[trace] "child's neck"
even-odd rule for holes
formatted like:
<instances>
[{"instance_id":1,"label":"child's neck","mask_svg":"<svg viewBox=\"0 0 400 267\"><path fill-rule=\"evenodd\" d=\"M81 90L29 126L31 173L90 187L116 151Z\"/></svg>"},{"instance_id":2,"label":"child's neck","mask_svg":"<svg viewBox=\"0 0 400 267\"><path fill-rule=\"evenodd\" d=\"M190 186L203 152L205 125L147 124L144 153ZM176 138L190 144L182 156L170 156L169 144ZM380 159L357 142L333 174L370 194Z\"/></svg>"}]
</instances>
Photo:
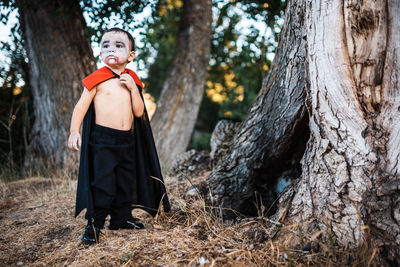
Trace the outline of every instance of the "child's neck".
<instances>
[{"instance_id":1,"label":"child's neck","mask_svg":"<svg viewBox=\"0 0 400 267\"><path fill-rule=\"evenodd\" d=\"M121 73L125 70L126 66L126 65L117 66L113 66L105 65L115 73L119 75L121 75Z\"/></svg>"}]
</instances>

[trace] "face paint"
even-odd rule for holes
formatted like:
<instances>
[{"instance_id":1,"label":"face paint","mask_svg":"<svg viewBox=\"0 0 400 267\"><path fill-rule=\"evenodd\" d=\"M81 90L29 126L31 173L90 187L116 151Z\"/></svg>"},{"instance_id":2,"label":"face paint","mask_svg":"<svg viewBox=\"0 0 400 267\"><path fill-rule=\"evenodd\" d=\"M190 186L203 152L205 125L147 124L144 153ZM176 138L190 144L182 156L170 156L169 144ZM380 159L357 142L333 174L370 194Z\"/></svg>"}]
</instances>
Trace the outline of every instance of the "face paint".
<instances>
[{"instance_id":1,"label":"face paint","mask_svg":"<svg viewBox=\"0 0 400 267\"><path fill-rule=\"evenodd\" d=\"M120 63L121 59L123 61L129 57L128 45L127 45L125 41L121 40L122 39L117 37L119 36L112 35L108 38L107 38L102 42L101 47L101 56L103 60L106 64L116 64Z\"/></svg>"},{"instance_id":2,"label":"face paint","mask_svg":"<svg viewBox=\"0 0 400 267\"><path fill-rule=\"evenodd\" d=\"M117 42L117 44L115 45L109 44L109 41L104 41L102 47L101 52L105 54L108 54L112 52L120 53L124 54L128 53L128 50L126 44L122 42Z\"/></svg>"}]
</instances>

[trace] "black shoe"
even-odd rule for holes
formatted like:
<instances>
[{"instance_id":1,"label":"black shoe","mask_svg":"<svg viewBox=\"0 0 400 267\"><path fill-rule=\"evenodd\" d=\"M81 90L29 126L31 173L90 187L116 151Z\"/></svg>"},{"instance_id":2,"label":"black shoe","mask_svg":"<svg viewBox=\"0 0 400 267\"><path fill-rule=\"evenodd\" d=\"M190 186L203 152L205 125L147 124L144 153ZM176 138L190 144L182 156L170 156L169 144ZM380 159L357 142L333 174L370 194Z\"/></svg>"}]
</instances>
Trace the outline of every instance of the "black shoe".
<instances>
[{"instance_id":1,"label":"black shoe","mask_svg":"<svg viewBox=\"0 0 400 267\"><path fill-rule=\"evenodd\" d=\"M85 229L84 233L82 237L82 242L90 245L99 242L99 237L101 233L101 229L99 227L95 226L92 224L88 224Z\"/></svg>"},{"instance_id":2,"label":"black shoe","mask_svg":"<svg viewBox=\"0 0 400 267\"><path fill-rule=\"evenodd\" d=\"M143 229L144 227L144 225L136 218L133 217L123 222L117 224L113 223L110 223L109 228L110 230L127 229Z\"/></svg>"}]
</instances>

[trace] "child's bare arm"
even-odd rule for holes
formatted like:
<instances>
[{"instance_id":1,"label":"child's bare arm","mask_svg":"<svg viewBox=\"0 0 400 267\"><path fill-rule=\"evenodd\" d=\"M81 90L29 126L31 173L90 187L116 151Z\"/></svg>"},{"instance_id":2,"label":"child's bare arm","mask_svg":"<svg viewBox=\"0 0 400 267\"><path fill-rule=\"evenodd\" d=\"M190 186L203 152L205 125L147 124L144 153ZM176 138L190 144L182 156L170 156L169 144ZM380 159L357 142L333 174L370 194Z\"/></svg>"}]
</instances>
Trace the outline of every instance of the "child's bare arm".
<instances>
[{"instance_id":1,"label":"child's bare arm","mask_svg":"<svg viewBox=\"0 0 400 267\"><path fill-rule=\"evenodd\" d=\"M140 117L143 115L144 111L144 105L138 89L135 83L135 89L131 90L131 95L133 112L135 117Z\"/></svg>"},{"instance_id":2,"label":"child's bare arm","mask_svg":"<svg viewBox=\"0 0 400 267\"><path fill-rule=\"evenodd\" d=\"M141 97L137 87L132 77L128 74L123 74L120 79L121 83L127 87L130 90L132 102L132 106L133 112L135 117L140 117L143 115L144 111L144 105Z\"/></svg>"},{"instance_id":3,"label":"child's bare arm","mask_svg":"<svg viewBox=\"0 0 400 267\"><path fill-rule=\"evenodd\" d=\"M73 111L71 120L70 133L68 144L69 149L74 150L78 150L81 145L81 137L79 133L80 127L82 123L84 117L96 93L96 86L90 90L84 89L80 98Z\"/></svg>"}]
</instances>

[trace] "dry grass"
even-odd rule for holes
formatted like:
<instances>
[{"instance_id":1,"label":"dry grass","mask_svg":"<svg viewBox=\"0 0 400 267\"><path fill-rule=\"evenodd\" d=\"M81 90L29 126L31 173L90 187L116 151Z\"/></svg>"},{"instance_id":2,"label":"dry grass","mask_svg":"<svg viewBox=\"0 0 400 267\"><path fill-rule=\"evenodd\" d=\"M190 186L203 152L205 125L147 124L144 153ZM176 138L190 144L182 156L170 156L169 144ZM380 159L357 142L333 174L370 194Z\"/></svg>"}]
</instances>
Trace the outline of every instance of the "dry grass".
<instances>
[{"instance_id":1,"label":"dry grass","mask_svg":"<svg viewBox=\"0 0 400 267\"><path fill-rule=\"evenodd\" d=\"M134 216L141 218L147 229L137 231L125 230L114 231L104 230L99 243L86 248L79 240L86 223L82 213L77 219L73 218L76 185L76 181L68 178L49 178L35 177L19 181L0 184L0 265L59 266L227 266L337 266L339 252L332 253L330 246L322 245L319 253L303 253L293 248L291 242L292 238L299 238L298 227L291 225L277 225L264 218L249 218L236 221L221 221L219 216L209 211L200 197L186 199L182 197L190 185L190 181L167 177L166 182L173 210L166 214L162 213L154 219L142 211L134 211ZM310 237L301 236L302 240L318 239L317 235ZM207 173L194 179L198 182L205 179ZM369 262L368 257L358 262ZM276 235L272 240L271 235Z\"/></svg>"}]
</instances>

